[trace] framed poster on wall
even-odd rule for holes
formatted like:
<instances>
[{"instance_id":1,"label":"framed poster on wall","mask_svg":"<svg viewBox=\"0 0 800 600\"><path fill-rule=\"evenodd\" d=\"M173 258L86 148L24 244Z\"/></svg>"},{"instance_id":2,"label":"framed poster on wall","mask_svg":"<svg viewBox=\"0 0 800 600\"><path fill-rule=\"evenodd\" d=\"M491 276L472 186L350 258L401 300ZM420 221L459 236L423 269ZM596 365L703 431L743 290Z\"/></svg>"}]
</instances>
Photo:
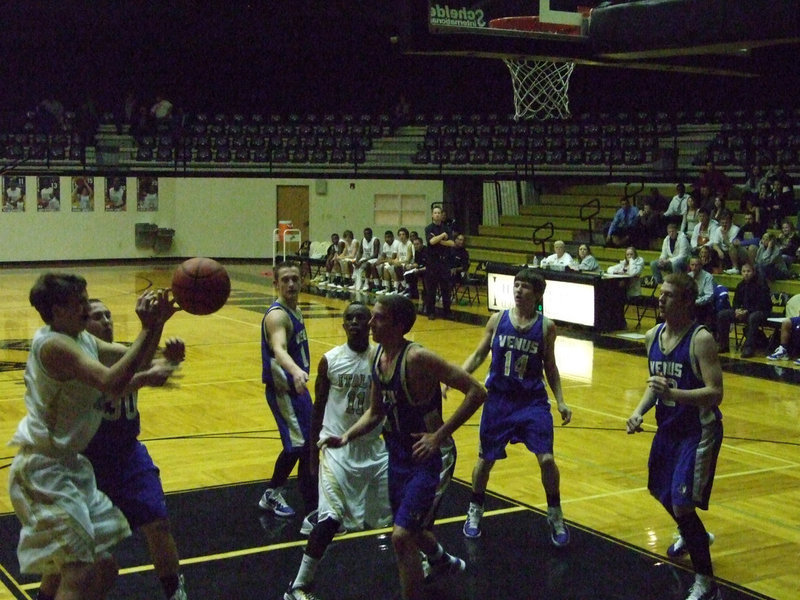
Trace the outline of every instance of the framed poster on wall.
<instances>
[{"instance_id":1,"label":"framed poster on wall","mask_svg":"<svg viewBox=\"0 0 800 600\"><path fill-rule=\"evenodd\" d=\"M37 211L42 212L56 212L60 211L60 178L57 176L39 176L37 179Z\"/></svg>"},{"instance_id":2,"label":"framed poster on wall","mask_svg":"<svg viewBox=\"0 0 800 600\"><path fill-rule=\"evenodd\" d=\"M150 212L158 210L158 178L150 176L139 176L137 183L137 210L141 212Z\"/></svg>"},{"instance_id":3,"label":"framed poster on wall","mask_svg":"<svg viewBox=\"0 0 800 600\"><path fill-rule=\"evenodd\" d=\"M123 176L112 176L106 178L105 207L105 211L118 212L126 211L127 197L125 179Z\"/></svg>"},{"instance_id":4,"label":"framed poster on wall","mask_svg":"<svg viewBox=\"0 0 800 600\"><path fill-rule=\"evenodd\" d=\"M71 179L72 203L72 212L94 212L94 178L89 176L73 176Z\"/></svg>"},{"instance_id":5,"label":"framed poster on wall","mask_svg":"<svg viewBox=\"0 0 800 600\"><path fill-rule=\"evenodd\" d=\"M25 192L26 182L24 176L12 175L7 175L3 177L3 185L2 212L24 212L25 208Z\"/></svg>"}]
</instances>

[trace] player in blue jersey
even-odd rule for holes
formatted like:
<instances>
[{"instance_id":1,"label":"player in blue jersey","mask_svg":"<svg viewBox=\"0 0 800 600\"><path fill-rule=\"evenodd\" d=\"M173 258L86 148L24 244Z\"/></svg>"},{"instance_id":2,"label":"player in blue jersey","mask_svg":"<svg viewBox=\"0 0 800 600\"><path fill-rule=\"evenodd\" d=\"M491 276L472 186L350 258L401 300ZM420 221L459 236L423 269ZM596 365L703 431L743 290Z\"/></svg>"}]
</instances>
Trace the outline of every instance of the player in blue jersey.
<instances>
[{"instance_id":1,"label":"player in blue jersey","mask_svg":"<svg viewBox=\"0 0 800 600\"><path fill-rule=\"evenodd\" d=\"M274 416L281 438L283 449L277 458L270 483L259 502L259 507L281 517L292 517L296 513L284 500L281 491L295 465L298 464L298 483L307 514L317 508L317 484L309 469L309 445L312 409L311 397L307 385L310 367L308 338L302 315L298 307L298 301L302 280L299 266L285 262L277 265L274 272L274 283L278 297L267 310L263 318L261 330L262 374L267 402Z\"/></svg>"},{"instance_id":2,"label":"player in blue jersey","mask_svg":"<svg viewBox=\"0 0 800 600\"><path fill-rule=\"evenodd\" d=\"M692 317L697 291L695 280L683 273L673 273L666 277L659 298L659 311L665 321L647 332L646 339L650 375L642 399L627 422L627 433L640 432L644 414L655 405L657 430L650 451L648 488L677 523L682 541L689 553L696 576L687 600L718 600L722 597L714 579L709 547L710 537L697 513L696 508L707 510L723 433L721 412L718 407L723 398L723 380L714 337L705 327L696 323Z\"/></svg>"},{"instance_id":3,"label":"player in blue jersey","mask_svg":"<svg viewBox=\"0 0 800 600\"><path fill-rule=\"evenodd\" d=\"M432 531L436 509L455 465L455 446L450 435L480 407L486 396L484 388L465 371L405 338L416 320L416 308L409 299L399 295L385 295L378 299L373 309L370 325L374 341L379 344L372 366L372 382L370 406L361 418L340 437L330 436L325 443L332 447L340 447L372 430L385 421L384 436L389 454L389 494L394 520L392 542L397 556L402 590L404 600L418 600L424 597L421 551L426 557L431 569L428 582L443 575L461 572L465 567L464 561L445 552ZM465 393L465 398L445 423L442 416L442 383Z\"/></svg>"},{"instance_id":4,"label":"player in blue jersey","mask_svg":"<svg viewBox=\"0 0 800 600\"><path fill-rule=\"evenodd\" d=\"M545 290L546 281L532 269L524 268L517 273L514 282L514 307L492 315L487 323L481 341L462 367L471 374L483 363L491 349L492 356L486 384L488 396L481 418L479 456L472 475L472 496L463 530L465 537L474 538L481 536L480 522L483 514L485 494L491 470L497 460L506 458L507 443L524 443L530 452L536 455L546 496L551 542L561 548L569 543L569 530L564 522L560 499L560 475L553 453L554 428L553 419L543 376L545 376L554 394L563 425L570 423L572 412L563 399L560 376L555 359L554 349L557 332L555 324L537 311Z\"/></svg>"}]
</instances>

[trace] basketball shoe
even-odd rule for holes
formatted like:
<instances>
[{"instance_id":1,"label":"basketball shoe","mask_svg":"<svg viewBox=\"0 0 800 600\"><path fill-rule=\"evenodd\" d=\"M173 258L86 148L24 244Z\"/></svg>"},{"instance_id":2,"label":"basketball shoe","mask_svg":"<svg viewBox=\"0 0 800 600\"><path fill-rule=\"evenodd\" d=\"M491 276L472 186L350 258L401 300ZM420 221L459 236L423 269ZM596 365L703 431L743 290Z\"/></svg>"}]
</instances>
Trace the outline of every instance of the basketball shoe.
<instances>
[{"instance_id":1,"label":"basketball shoe","mask_svg":"<svg viewBox=\"0 0 800 600\"><path fill-rule=\"evenodd\" d=\"M188 597L185 588L184 578L183 575L179 575L179 581L178 586L173 594L169 600L188 600Z\"/></svg>"},{"instance_id":2,"label":"basketball shoe","mask_svg":"<svg viewBox=\"0 0 800 600\"><path fill-rule=\"evenodd\" d=\"M451 575L459 574L465 571L466 566L465 562L461 559L445 552L439 561L432 562L428 559L430 569L424 580L426 584L432 583L446 576Z\"/></svg>"},{"instance_id":3,"label":"basketball shoe","mask_svg":"<svg viewBox=\"0 0 800 600\"><path fill-rule=\"evenodd\" d=\"M289 518L295 516L295 511L286 502L278 489L267 488L261 498L258 504L261 509L273 512L276 516Z\"/></svg>"},{"instance_id":4,"label":"basketball shoe","mask_svg":"<svg viewBox=\"0 0 800 600\"><path fill-rule=\"evenodd\" d=\"M789 355L786 349L780 344L773 353L767 356L767 359L774 361L781 360L785 360L789 358Z\"/></svg>"},{"instance_id":5,"label":"basketball shoe","mask_svg":"<svg viewBox=\"0 0 800 600\"><path fill-rule=\"evenodd\" d=\"M466 519L463 528L463 534L468 538L478 538L481 534L480 522L484 511L483 507L473 502L470 502Z\"/></svg>"},{"instance_id":6,"label":"basketball shoe","mask_svg":"<svg viewBox=\"0 0 800 600\"><path fill-rule=\"evenodd\" d=\"M707 576L697 575L695 581L690 589L686 600L722 600L722 595L720 589L713 580L713 579Z\"/></svg>"},{"instance_id":7,"label":"basketball shoe","mask_svg":"<svg viewBox=\"0 0 800 600\"><path fill-rule=\"evenodd\" d=\"M301 587L292 589L293 582L287 591L283 596L284 600L321 600L320 597L314 594L307 588L303 588Z\"/></svg>"},{"instance_id":8,"label":"basketball shoe","mask_svg":"<svg viewBox=\"0 0 800 600\"><path fill-rule=\"evenodd\" d=\"M686 546L684 538L679 533L674 536L674 542L667 550L667 556L673 558L677 558L688 554L688 549ZM714 543L715 537L713 533L709 532L708 533L709 546Z\"/></svg>"},{"instance_id":9,"label":"basketball shoe","mask_svg":"<svg viewBox=\"0 0 800 600\"><path fill-rule=\"evenodd\" d=\"M560 548L569 544L570 536L568 528L562 518L555 518L548 516L547 520L550 531L550 538L553 545Z\"/></svg>"}]
</instances>

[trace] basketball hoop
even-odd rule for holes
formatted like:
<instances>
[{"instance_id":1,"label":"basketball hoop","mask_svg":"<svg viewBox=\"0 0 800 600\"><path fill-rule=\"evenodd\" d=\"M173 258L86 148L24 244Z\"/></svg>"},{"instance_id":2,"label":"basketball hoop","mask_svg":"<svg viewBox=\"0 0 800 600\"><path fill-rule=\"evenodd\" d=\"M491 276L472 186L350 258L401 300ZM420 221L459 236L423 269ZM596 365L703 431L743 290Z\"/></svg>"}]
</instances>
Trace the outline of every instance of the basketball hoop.
<instances>
[{"instance_id":1,"label":"basketball hoop","mask_svg":"<svg viewBox=\"0 0 800 600\"><path fill-rule=\"evenodd\" d=\"M517 58L505 58L504 61L511 73L514 93L515 120L528 119L546 120L552 118L565 119L570 116L568 97L569 80L575 66L574 62L561 62L542 60L529 60Z\"/></svg>"}]
</instances>

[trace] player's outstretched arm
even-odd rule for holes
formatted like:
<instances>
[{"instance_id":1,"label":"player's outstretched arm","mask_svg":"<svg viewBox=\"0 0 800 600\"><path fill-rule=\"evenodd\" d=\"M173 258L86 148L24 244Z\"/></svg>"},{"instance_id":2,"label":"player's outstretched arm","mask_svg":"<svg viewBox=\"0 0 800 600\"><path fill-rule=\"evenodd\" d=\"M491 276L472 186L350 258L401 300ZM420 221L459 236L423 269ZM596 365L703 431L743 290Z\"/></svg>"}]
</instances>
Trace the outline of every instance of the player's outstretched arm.
<instances>
[{"instance_id":1,"label":"player's outstretched arm","mask_svg":"<svg viewBox=\"0 0 800 600\"><path fill-rule=\"evenodd\" d=\"M275 360L280 366L292 376L296 394L303 394L306 390L309 377L307 372L297 365L288 352L288 336L292 326L287 314L284 310L276 309L268 312L264 317L263 326Z\"/></svg>"}]
</instances>

